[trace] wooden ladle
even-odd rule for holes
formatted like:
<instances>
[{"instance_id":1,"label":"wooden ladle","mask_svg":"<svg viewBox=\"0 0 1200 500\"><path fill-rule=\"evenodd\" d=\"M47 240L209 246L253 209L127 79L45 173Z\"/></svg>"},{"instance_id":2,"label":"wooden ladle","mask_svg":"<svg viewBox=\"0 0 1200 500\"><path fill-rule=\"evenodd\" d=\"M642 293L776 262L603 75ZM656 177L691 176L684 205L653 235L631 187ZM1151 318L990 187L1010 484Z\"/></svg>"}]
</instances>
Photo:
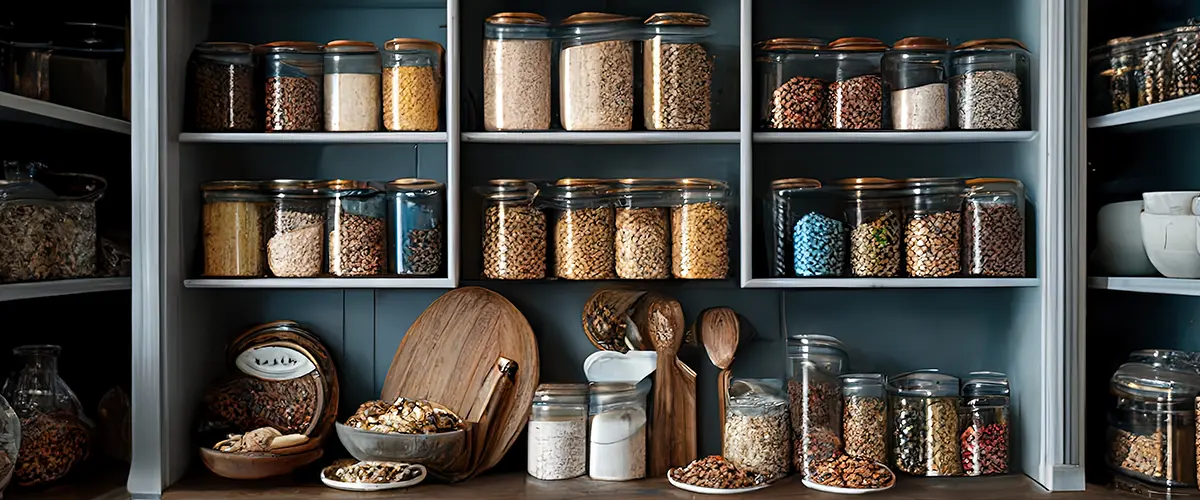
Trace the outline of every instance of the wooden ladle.
<instances>
[{"instance_id":1,"label":"wooden ladle","mask_svg":"<svg viewBox=\"0 0 1200 500\"><path fill-rule=\"evenodd\" d=\"M712 363L721 370L718 379L718 402L721 426L722 442L724 444L724 434L726 414L726 407L731 373L730 369L739 343L740 329L737 315L732 309L725 307L709 308L702 312L699 321L699 334Z\"/></svg>"}]
</instances>

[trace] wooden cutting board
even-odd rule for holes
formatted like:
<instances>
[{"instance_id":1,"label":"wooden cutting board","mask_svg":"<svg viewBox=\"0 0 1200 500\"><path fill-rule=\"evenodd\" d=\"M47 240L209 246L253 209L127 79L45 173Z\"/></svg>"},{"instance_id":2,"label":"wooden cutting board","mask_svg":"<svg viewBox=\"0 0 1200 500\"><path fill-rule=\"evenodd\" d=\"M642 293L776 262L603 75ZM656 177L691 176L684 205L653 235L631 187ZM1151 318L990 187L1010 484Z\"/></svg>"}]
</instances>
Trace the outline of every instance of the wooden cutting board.
<instances>
[{"instance_id":1,"label":"wooden cutting board","mask_svg":"<svg viewBox=\"0 0 1200 500\"><path fill-rule=\"evenodd\" d=\"M534 392L538 384L540 367L536 340L528 321L508 300L493 291L478 287L466 287L449 291L431 304L415 321L402 339L383 385L381 400L392 401L399 397L426 399L443 404L463 417L483 411L472 407L487 399L478 396L488 389L487 378L496 368L498 357L505 357L517 363L517 371L505 401L498 405L498 410L490 419L488 445L474 473L480 473L496 465L514 443L526 425Z\"/></svg>"}]
</instances>

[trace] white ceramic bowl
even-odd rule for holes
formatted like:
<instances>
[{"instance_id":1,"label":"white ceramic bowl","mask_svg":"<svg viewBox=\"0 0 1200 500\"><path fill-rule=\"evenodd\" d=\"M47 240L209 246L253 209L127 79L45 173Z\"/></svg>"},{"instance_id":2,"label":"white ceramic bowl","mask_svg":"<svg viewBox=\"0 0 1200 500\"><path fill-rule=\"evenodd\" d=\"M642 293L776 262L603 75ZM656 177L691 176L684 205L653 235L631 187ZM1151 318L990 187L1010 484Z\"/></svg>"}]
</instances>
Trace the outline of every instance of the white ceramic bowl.
<instances>
[{"instance_id":1,"label":"white ceramic bowl","mask_svg":"<svg viewBox=\"0 0 1200 500\"><path fill-rule=\"evenodd\" d=\"M1200 195L1200 191L1165 191L1161 192L1151 192L1143 193L1143 199L1145 203L1145 211L1148 213L1162 215L1194 215L1193 206L1193 202L1196 197Z\"/></svg>"},{"instance_id":2,"label":"white ceramic bowl","mask_svg":"<svg viewBox=\"0 0 1200 500\"><path fill-rule=\"evenodd\" d=\"M1158 274L1148 258L1141 237L1140 218L1143 202L1139 200L1107 204L1101 207L1096 216L1097 244L1091 256L1092 262L1102 268L1102 272L1114 276L1146 276Z\"/></svg>"},{"instance_id":3,"label":"white ceramic bowl","mask_svg":"<svg viewBox=\"0 0 1200 500\"><path fill-rule=\"evenodd\" d=\"M1168 278L1200 278L1200 253L1197 249L1197 225L1195 216L1179 215L1163 215L1144 213L1141 215L1142 237L1146 252L1151 262L1158 271Z\"/></svg>"}]
</instances>

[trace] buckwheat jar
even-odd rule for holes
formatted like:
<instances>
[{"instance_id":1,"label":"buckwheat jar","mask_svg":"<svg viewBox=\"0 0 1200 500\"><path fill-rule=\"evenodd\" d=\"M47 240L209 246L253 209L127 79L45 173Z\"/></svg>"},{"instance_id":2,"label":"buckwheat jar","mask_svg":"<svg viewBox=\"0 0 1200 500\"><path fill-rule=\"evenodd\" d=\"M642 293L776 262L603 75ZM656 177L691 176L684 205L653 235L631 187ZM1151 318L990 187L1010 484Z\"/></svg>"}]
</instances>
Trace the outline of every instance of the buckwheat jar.
<instances>
[{"instance_id":1,"label":"buckwheat jar","mask_svg":"<svg viewBox=\"0 0 1200 500\"><path fill-rule=\"evenodd\" d=\"M390 131L436 131L439 126L439 114L442 90L442 63L443 49L437 42L411 38L395 38L385 43L382 61L382 98L383 126Z\"/></svg>"},{"instance_id":2,"label":"buckwheat jar","mask_svg":"<svg viewBox=\"0 0 1200 500\"><path fill-rule=\"evenodd\" d=\"M283 41L261 45L256 50L261 54L265 77L266 131L298 132L303 131L321 131L323 127L323 48L316 43Z\"/></svg>"},{"instance_id":3,"label":"buckwheat jar","mask_svg":"<svg viewBox=\"0 0 1200 500\"><path fill-rule=\"evenodd\" d=\"M386 263L384 248L386 233L386 207L385 198L379 190L365 183L356 181L335 180L322 183L320 188L327 196L326 229L328 233L328 273L338 277L375 276L383 273Z\"/></svg>"},{"instance_id":4,"label":"buckwheat jar","mask_svg":"<svg viewBox=\"0 0 1200 500\"><path fill-rule=\"evenodd\" d=\"M1021 42L1011 39L984 39L966 42L958 46L951 55L951 122L954 128L964 130L1016 130L1028 128L1029 98L1028 84L1029 66L1029 52Z\"/></svg>"},{"instance_id":5,"label":"buckwheat jar","mask_svg":"<svg viewBox=\"0 0 1200 500\"><path fill-rule=\"evenodd\" d=\"M1016 179L994 178L978 178L966 181L966 192L964 200L964 236L965 273L969 276L994 277L1022 277L1026 272L1025 216L1026 210L1024 183Z\"/></svg>"},{"instance_id":6,"label":"buckwheat jar","mask_svg":"<svg viewBox=\"0 0 1200 500\"><path fill-rule=\"evenodd\" d=\"M276 180L263 183L262 192L270 200L269 215L265 218L267 239L266 246L268 270L272 277L315 277L322 273L325 255L325 225L326 197L321 191L321 183L307 180Z\"/></svg>"},{"instance_id":7,"label":"buckwheat jar","mask_svg":"<svg viewBox=\"0 0 1200 500\"><path fill-rule=\"evenodd\" d=\"M547 20L541 15L531 13L507 12L493 15L485 21L483 56L484 100L484 128L489 131L516 131L549 130L551 120L551 66L553 41Z\"/></svg>"},{"instance_id":8,"label":"buckwheat jar","mask_svg":"<svg viewBox=\"0 0 1200 500\"><path fill-rule=\"evenodd\" d=\"M324 94L325 130L332 131L366 132L379 130L381 111L380 82L381 60L378 48L371 42L339 40L327 43L324 50Z\"/></svg>"},{"instance_id":9,"label":"buckwheat jar","mask_svg":"<svg viewBox=\"0 0 1200 500\"><path fill-rule=\"evenodd\" d=\"M884 107L883 84L880 67L882 55L889 48L878 39L853 37L840 39L828 44L836 67L834 79L828 89L828 117L825 128L851 130L876 130L884 128Z\"/></svg>"},{"instance_id":10,"label":"buckwheat jar","mask_svg":"<svg viewBox=\"0 0 1200 500\"><path fill-rule=\"evenodd\" d=\"M948 104L947 66L950 47L945 39L926 37L909 37L897 41L883 57L882 67L889 94L892 129L898 130L942 130L948 127Z\"/></svg>"},{"instance_id":11,"label":"buckwheat jar","mask_svg":"<svg viewBox=\"0 0 1200 500\"><path fill-rule=\"evenodd\" d=\"M611 192L615 208L614 263L617 277L621 279L666 279L671 277L671 265L670 182L651 179L631 179L621 179Z\"/></svg>"},{"instance_id":12,"label":"buckwheat jar","mask_svg":"<svg viewBox=\"0 0 1200 500\"><path fill-rule=\"evenodd\" d=\"M770 222L769 235L770 277L783 277L796 276L805 277L841 275L844 269L846 228L841 216L839 199L828 189L823 189L820 181L804 178L775 179L771 184L767 207Z\"/></svg>"},{"instance_id":13,"label":"buckwheat jar","mask_svg":"<svg viewBox=\"0 0 1200 500\"><path fill-rule=\"evenodd\" d=\"M709 130L711 126L712 106L712 60L706 47L710 22L708 16L692 13L669 12L654 14L645 21L647 38L643 44L643 108L644 124L647 130Z\"/></svg>"},{"instance_id":14,"label":"buckwheat jar","mask_svg":"<svg viewBox=\"0 0 1200 500\"><path fill-rule=\"evenodd\" d=\"M484 277L491 279L510 280L523 280L542 279L546 277L546 219L538 201L539 188L534 184L525 180L511 179L497 179L478 189L484 200L482 255Z\"/></svg>"},{"instance_id":15,"label":"buckwheat jar","mask_svg":"<svg viewBox=\"0 0 1200 500\"><path fill-rule=\"evenodd\" d=\"M671 210L672 238L672 273L676 278L689 279L723 279L727 276L729 264L728 234L729 230L729 215L727 205L729 190L727 185L718 181L706 179L680 179L678 183L674 204Z\"/></svg>"},{"instance_id":16,"label":"buckwheat jar","mask_svg":"<svg viewBox=\"0 0 1200 500\"><path fill-rule=\"evenodd\" d=\"M961 275L962 227L962 211L964 188L963 180L955 178L915 178L905 180L904 189L909 196L904 237L906 253L906 269L909 277L948 277Z\"/></svg>"},{"instance_id":17,"label":"buckwheat jar","mask_svg":"<svg viewBox=\"0 0 1200 500\"><path fill-rule=\"evenodd\" d=\"M430 276L436 274L442 269L444 232L444 184L432 180L407 178L395 180L387 184L388 240L388 273L410 276Z\"/></svg>"},{"instance_id":18,"label":"buckwheat jar","mask_svg":"<svg viewBox=\"0 0 1200 500\"><path fill-rule=\"evenodd\" d=\"M203 275L207 277L263 277L266 272L263 238L264 234L263 215L267 205L267 199L259 189L259 183L254 181L215 181L202 184L201 189L203 197L202 222L204 260Z\"/></svg>"},{"instance_id":19,"label":"buckwheat jar","mask_svg":"<svg viewBox=\"0 0 1200 500\"><path fill-rule=\"evenodd\" d=\"M556 184L550 202L555 210L554 263L555 277L574 280L614 279L614 209L608 192L610 187L604 182L594 179L568 179L560 179Z\"/></svg>"},{"instance_id":20,"label":"buckwheat jar","mask_svg":"<svg viewBox=\"0 0 1200 500\"><path fill-rule=\"evenodd\" d=\"M825 63L825 41L813 38L777 38L757 43L755 61L759 80L760 126L765 129L805 129L810 130L824 128L827 117L828 83L833 74Z\"/></svg>"},{"instance_id":21,"label":"buckwheat jar","mask_svg":"<svg viewBox=\"0 0 1200 500\"><path fill-rule=\"evenodd\" d=\"M900 191L904 182L881 178L851 178L837 181L837 186L844 194L849 236L849 274L855 277L897 277L903 274L904 206Z\"/></svg>"},{"instance_id":22,"label":"buckwheat jar","mask_svg":"<svg viewBox=\"0 0 1200 500\"><path fill-rule=\"evenodd\" d=\"M634 92L633 40L640 36L640 26L635 18L611 14L588 12L570 16L561 23L562 38L559 59L560 112L563 129L570 131L623 131L632 129Z\"/></svg>"}]
</instances>

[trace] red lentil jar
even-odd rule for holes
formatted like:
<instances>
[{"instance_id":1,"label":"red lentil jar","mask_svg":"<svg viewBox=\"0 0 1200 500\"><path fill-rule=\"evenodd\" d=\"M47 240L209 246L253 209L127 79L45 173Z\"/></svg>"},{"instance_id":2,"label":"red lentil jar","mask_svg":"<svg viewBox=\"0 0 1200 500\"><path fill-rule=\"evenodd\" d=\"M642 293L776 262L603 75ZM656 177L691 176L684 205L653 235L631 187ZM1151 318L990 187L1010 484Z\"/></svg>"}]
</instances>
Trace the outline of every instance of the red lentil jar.
<instances>
[{"instance_id":1,"label":"red lentil jar","mask_svg":"<svg viewBox=\"0 0 1200 500\"><path fill-rule=\"evenodd\" d=\"M1009 386L1006 374L995 372L971 372L962 385L963 408L961 414L960 434L963 471L968 476L978 476L1007 474L1009 470L1010 454Z\"/></svg>"}]
</instances>

